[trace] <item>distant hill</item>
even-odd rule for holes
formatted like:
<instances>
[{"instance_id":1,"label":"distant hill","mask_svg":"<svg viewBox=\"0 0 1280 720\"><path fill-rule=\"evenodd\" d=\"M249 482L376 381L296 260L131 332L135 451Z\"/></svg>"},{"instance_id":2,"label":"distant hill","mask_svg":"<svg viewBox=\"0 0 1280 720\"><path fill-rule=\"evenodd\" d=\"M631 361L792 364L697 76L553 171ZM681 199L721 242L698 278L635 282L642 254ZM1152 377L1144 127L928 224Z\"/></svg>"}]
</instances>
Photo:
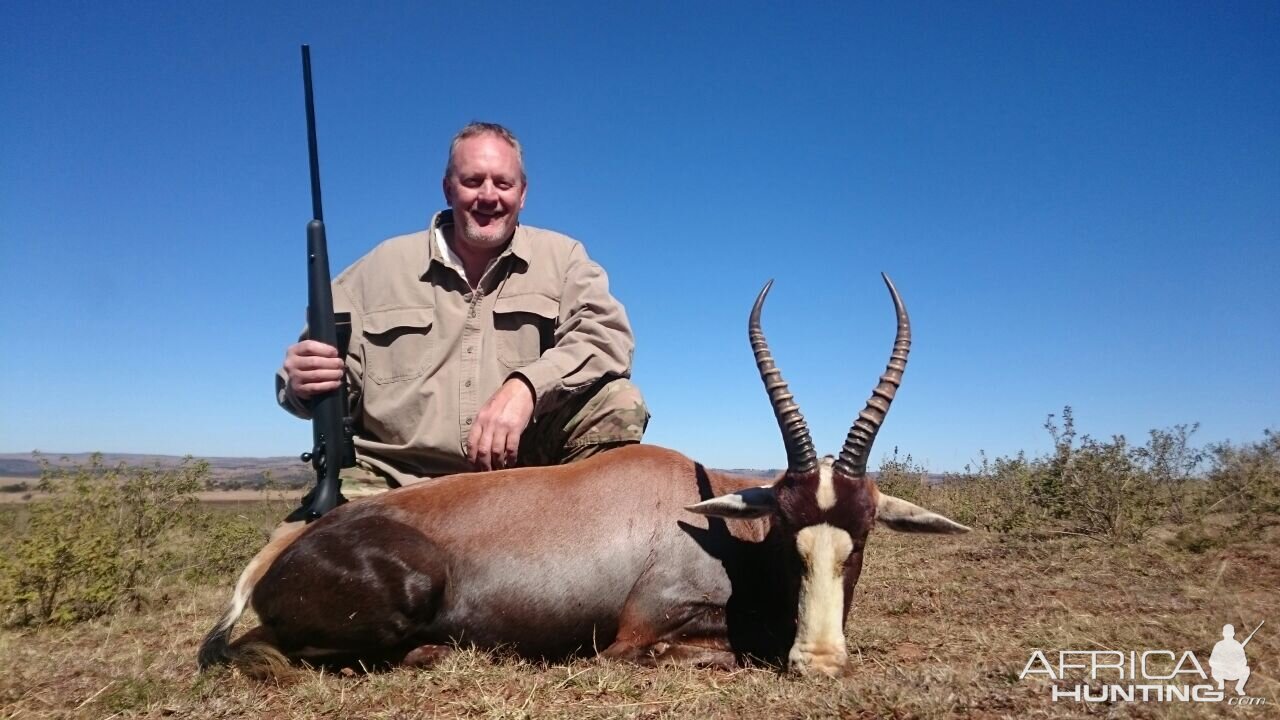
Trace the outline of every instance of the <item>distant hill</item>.
<instances>
[{"instance_id":1,"label":"distant hill","mask_svg":"<svg viewBox=\"0 0 1280 720\"><path fill-rule=\"evenodd\" d=\"M314 480L314 475L309 465L302 463L297 457L215 457L195 458L207 461L210 466L210 486L216 489L260 488L270 480L276 487L299 488L310 485ZM39 478L41 471L40 461L32 454L0 453L0 478L11 480L28 478L33 481L19 484L5 483L0 491L18 491ZM101 453L103 465L111 466L122 464L150 466L166 468L180 465L185 458L180 456L149 454ZM55 466L68 467L89 463L92 453L41 453L40 457ZM761 478L762 485L779 476L783 471L779 469L766 469L733 468L719 470L731 474ZM929 474L928 483L932 485L944 481L941 474ZM879 473L871 472L867 474L874 479Z\"/></svg>"},{"instance_id":2,"label":"distant hill","mask_svg":"<svg viewBox=\"0 0 1280 720\"><path fill-rule=\"evenodd\" d=\"M784 471L771 469L767 470L737 468L723 469L717 468L716 471L736 475L751 477L759 477L763 480L771 480L779 475Z\"/></svg>"},{"instance_id":3,"label":"distant hill","mask_svg":"<svg viewBox=\"0 0 1280 720\"><path fill-rule=\"evenodd\" d=\"M735 468L731 469L722 469L721 472L750 477L760 477L764 481L771 480L779 476L783 473L783 469L760 470L752 469ZM947 477L943 474L939 473L928 473L926 477L926 481L928 485L937 485L943 483ZM874 480L878 479L880 473L873 471L868 471L867 476Z\"/></svg>"},{"instance_id":4,"label":"distant hill","mask_svg":"<svg viewBox=\"0 0 1280 720\"><path fill-rule=\"evenodd\" d=\"M206 457L194 459L208 461L210 468L210 486L219 489L254 488L264 486L269 480L276 486L289 488L306 486L315 479L309 465L303 463L296 457ZM38 479L41 473L41 458L56 467L70 467L89 463L92 453L41 453L39 458L31 454L0 453L0 477ZM102 464L112 467L120 464L167 468L179 466L186 459L180 456L148 454L101 453Z\"/></svg>"}]
</instances>

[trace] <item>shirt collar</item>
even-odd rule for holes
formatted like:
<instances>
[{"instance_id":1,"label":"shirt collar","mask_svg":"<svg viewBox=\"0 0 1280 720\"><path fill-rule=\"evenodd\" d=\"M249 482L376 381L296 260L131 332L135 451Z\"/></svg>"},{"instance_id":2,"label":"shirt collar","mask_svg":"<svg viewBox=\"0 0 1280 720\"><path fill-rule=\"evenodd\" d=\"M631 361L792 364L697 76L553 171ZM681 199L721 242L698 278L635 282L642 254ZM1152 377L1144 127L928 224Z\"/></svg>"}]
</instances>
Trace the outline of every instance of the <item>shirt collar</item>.
<instances>
[{"instance_id":1,"label":"shirt collar","mask_svg":"<svg viewBox=\"0 0 1280 720\"><path fill-rule=\"evenodd\" d=\"M452 210L446 210L438 213L432 218L430 232L430 251L428 259L428 272L432 261L438 262L444 266L457 272L462 278L466 276L460 259L447 244L443 230L444 226L452 224Z\"/></svg>"}]
</instances>

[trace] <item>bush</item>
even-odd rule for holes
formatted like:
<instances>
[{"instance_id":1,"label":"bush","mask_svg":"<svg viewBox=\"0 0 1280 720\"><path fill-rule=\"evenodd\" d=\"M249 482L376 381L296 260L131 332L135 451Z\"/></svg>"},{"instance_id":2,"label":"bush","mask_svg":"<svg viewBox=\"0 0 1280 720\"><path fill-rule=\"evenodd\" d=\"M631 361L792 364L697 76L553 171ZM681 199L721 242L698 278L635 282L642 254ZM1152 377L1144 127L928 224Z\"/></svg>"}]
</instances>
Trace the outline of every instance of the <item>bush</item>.
<instances>
[{"instance_id":1,"label":"bush","mask_svg":"<svg viewBox=\"0 0 1280 720\"><path fill-rule=\"evenodd\" d=\"M188 565L186 575L189 579L199 582L220 582L236 576L269 539L270 531L264 528L263 523L242 514L230 516L225 512L214 511L203 514L196 529L200 537L201 550L199 560Z\"/></svg>"},{"instance_id":2,"label":"bush","mask_svg":"<svg viewBox=\"0 0 1280 720\"><path fill-rule=\"evenodd\" d=\"M199 553L192 553L186 567L185 577L196 582L222 582L234 580L267 541L272 531L278 527L282 519L298 506L298 498L288 490L288 485L279 483L270 471L265 471L256 482L256 487L266 493L262 499L232 506L207 505L193 523L190 533L198 539Z\"/></svg>"},{"instance_id":3,"label":"bush","mask_svg":"<svg viewBox=\"0 0 1280 720\"><path fill-rule=\"evenodd\" d=\"M1136 457L1143 463L1159 490L1162 502L1167 506L1167 520L1177 524L1198 520L1204 497L1204 484L1197 473L1206 456L1205 452L1191 445L1191 437L1199 428L1199 423L1188 425L1176 425L1171 428L1150 430L1147 445L1135 450Z\"/></svg>"},{"instance_id":4,"label":"bush","mask_svg":"<svg viewBox=\"0 0 1280 720\"><path fill-rule=\"evenodd\" d=\"M1035 467L1022 452L1011 458L1002 457L990 460L980 451L978 467L966 466L963 473L946 475L943 483L935 487L930 507L963 524L1002 533L1012 533L1034 529L1041 524L1045 513L1032 502L1031 489Z\"/></svg>"},{"instance_id":5,"label":"bush","mask_svg":"<svg viewBox=\"0 0 1280 720\"><path fill-rule=\"evenodd\" d=\"M920 503L928 490L928 473L924 467L916 463L910 454L900 459L898 449L895 445L892 457L882 461L875 483L883 492L913 503Z\"/></svg>"},{"instance_id":6,"label":"bush","mask_svg":"<svg viewBox=\"0 0 1280 720\"><path fill-rule=\"evenodd\" d=\"M1072 410L1064 407L1062 426L1058 427L1051 414L1044 425L1054 440L1054 453L1032 477L1032 494L1035 501L1051 517L1066 521L1069 531L1091 536L1120 540L1141 538L1165 515L1154 474L1146 467L1152 464L1166 464L1165 452L1160 447L1132 448L1122 434L1103 442L1084 435L1077 447Z\"/></svg>"},{"instance_id":7,"label":"bush","mask_svg":"<svg viewBox=\"0 0 1280 720\"><path fill-rule=\"evenodd\" d=\"M884 491L941 512L961 523L1002 533L1065 532L1112 542L1138 541L1163 522L1174 526L1174 544L1197 553L1212 545L1225 520L1216 517L1212 526L1205 524L1209 514L1226 515L1225 524L1235 530L1250 530L1280 522L1280 435L1268 429L1262 442L1237 446L1227 442L1199 449L1191 441L1199 425L1181 425L1150 431L1145 445L1134 446L1121 434L1104 441L1077 435L1072 408L1067 406L1058 421L1053 414L1044 423L1053 443L1051 453L1029 459L1024 453L990 460L982 453L977 468L967 466L962 473L946 475L940 485L926 483L927 473L907 455L901 460L897 449L883 464L878 483Z\"/></svg>"},{"instance_id":8,"label":"bush","mask_svg":"<svg viewBox=\"0 0 1280 720\"><path fill-rule=\"evenodd\" d=\"M97 454L88 463L62 468L43 463L39 488L51 496L32 504L27 522L10 541L11 548L0 561L0 596L7 624L69 623L99 616L122 604L142 605L142 588L155 578L175 549L165 543L174 529L190 521L195 511L195 492L203 487L208 477L208 464L187 459L177 468L105 466Z\"/></svg>"},{"instance_id":9,"label":"bush","mask_svg":"<svg viewBox=\"0 0 1280 720\"><path fill-rule=\"evenodd\" d=\"M1208 476L1208 498L1212 501L1206 509L1210 512L1229 512L1235 515L1234 529L1251 530L1280 522L1280 433L1268 429L1264 434L1264 439L1256 443L1239 446L1226 442L1210 446L1209 451L1211 466Z\"/></svg>"}]
</instances>

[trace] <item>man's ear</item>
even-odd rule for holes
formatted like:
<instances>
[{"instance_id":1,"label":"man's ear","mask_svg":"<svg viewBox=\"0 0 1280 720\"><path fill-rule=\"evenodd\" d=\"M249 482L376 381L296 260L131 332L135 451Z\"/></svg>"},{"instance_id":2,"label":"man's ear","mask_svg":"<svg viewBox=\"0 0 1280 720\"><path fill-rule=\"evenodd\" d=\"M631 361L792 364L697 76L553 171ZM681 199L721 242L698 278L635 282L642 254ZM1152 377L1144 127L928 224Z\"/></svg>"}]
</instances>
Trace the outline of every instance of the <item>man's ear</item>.
<instances>
[{"instance_id":1,"label":"man's ear","mask_svg":"<svg viewBox=\"0 0 1280 720\"><path fill-rule=\"evenodd\" d=\"M453 204L452 191L450 185L448 172L447 171L442 180L442 188L446 203L450 208Z\"/></svg>"},{"instance_id":2,"label":"man's ear","mask_svg":"<svg viewBox=\"0 0 1280 720\"><path fill-rule=\"evenodd\" d=\"M714 517L740 519L756 518L771 514L776 511L777 505L776 497L772 486L763 486L743 490L713 498L690 506L686 506L686 510L695 513Z\"/></svg>"}]
</instances>

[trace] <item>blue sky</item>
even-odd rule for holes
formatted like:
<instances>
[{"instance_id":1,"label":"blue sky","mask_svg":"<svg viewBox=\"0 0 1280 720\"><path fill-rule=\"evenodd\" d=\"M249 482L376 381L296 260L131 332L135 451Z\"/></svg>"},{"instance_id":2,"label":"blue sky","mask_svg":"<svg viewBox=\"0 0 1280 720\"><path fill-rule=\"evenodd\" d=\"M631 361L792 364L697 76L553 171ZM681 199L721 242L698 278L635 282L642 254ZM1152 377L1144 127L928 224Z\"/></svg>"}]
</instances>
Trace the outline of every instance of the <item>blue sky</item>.
<instances>
[{"instance_id":1,"label":"blue sky","mask_svg":"<svg viewBox=\"0 0 1280 720\"><path fill-rule=\"evenodd\" d=\"M304 229L310 206L298 44L312 44L326 221L335 273L385 237L421 228L442 203L439 180L449 137L472 118L506 123L523 139L531 185L523 221L577 236L608 272L638 334L635 373L654 414L647 439L720 467L778 467L785 456L745 339L745 317L762 282L775 277L764 326L822 452L835 452L889 356L894 318L878 272L892 274L912 315L916 339L904 383L871 462L898 446L935 470L958 469L977 455L1045 450L1044 416L1072 404L1081 432L1141 438L1149 428L1200 421L1199 440L1251 440L1280 423L1280 3L718 3L199 3L10 3L0 35L0 324L10 344L1 357L0 450L285 455L306 449L311 430L273 405L271 375L304 318Z\"/></svg>"}]
</instances>

